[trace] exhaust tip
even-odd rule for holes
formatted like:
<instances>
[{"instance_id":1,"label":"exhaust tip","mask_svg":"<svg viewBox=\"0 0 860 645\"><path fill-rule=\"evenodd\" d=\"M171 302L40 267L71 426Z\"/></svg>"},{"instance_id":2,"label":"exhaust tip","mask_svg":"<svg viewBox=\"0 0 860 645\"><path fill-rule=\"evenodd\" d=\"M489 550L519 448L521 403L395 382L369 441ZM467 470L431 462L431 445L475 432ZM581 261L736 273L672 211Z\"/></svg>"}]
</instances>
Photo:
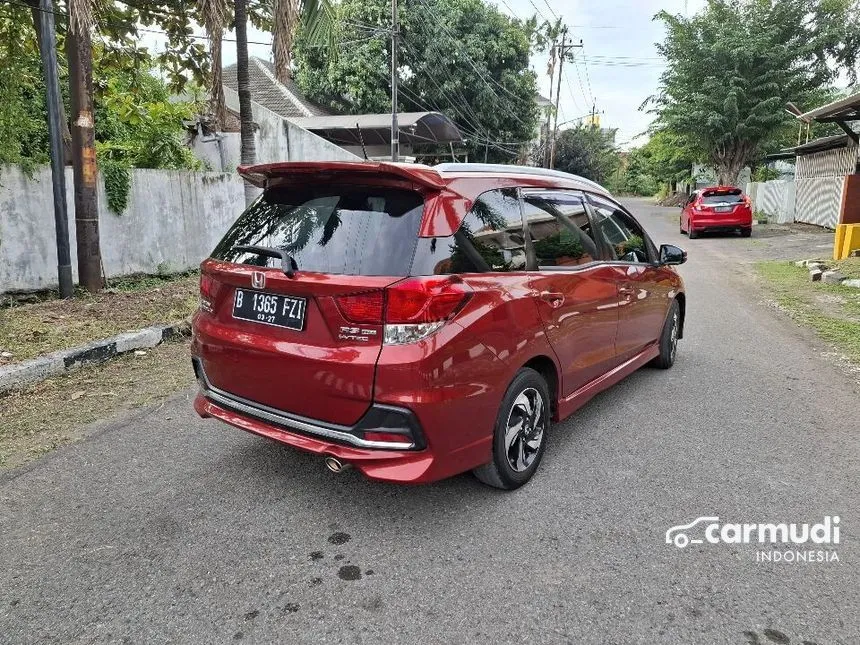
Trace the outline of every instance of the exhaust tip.
<instances>
[{"instance_id":1,"label":"exhaust tip","mask_svg":"<svg viewBox=\"0 0 860 645\"><path fill-rule=\"evenodd\" d=\"M327 456L324 461L325 465L331 472L336 473L340 473L348 469L349 465L344 463L335 457L331 456Z\"/></svg>"}]
</instances>

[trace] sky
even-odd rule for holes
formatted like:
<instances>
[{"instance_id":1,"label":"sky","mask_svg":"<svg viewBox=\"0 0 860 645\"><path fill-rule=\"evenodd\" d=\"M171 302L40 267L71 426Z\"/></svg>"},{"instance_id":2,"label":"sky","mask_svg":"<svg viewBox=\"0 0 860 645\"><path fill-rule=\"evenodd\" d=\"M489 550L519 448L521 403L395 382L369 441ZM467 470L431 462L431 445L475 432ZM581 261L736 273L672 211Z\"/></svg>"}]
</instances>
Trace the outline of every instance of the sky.
<instances>
[{"instance_id":1,"label":"sky","mask_svg":"<svg viewBox=\"0 0 860 645\"><path fill-rule=\"evenodd\" d=\"M523 19L537 13L539 19L562 17L575 44L582 40L583 48L574 50L575 64L564 63L559 104L559 123L584 116L596 105L602 127L617 128L616 143L624 149L644 143L648 138L636 138L647 129L653 117L638 108L645 100L656 92L663 66L654 44L663 40L664 31L661 23L651 20L657 12L664 9L671 13L695 12L705 3L701 0L499 0L499 9ZM546 97L550 97L550 79L546 73L548 56L544 54L532 57L532 67L537 74L540 92Z\"/></svg>"},{"instance_id":2,"label":"sky","mask_svg":"<svg viewBox=\"0 0 860 645\"><path fill-rule=\"evenodd\" d=\"M663 39L664 31L661 23L651 20L657 12L664 9L671 13L694 13L704 5L703 0L490 0L504 13L523 19L538 15L539 20L554 20L557 15L569 26L569 36L576 43L582 40L583 48L574 50L575 64L565 63L560 92L559 123L568 122L563 128L573 126L578 118L590 113L594 104L599 113L602 127L617 128L616 143L624 149L643 144L648 136L642 137L653 117L638 107L656 91L663 65L654 45ZM248 39L256 42L249 45L249 55L271 60L270 35L249 26ZM543 96L550 97L550 77L546 74L548 54L539 54L532 57L531 66L537 75L539 90ZM235 62L235 47L233 42L224 42L224 66ZM145 39L150 47L163 47L158 36L147 34Z\"/></svg>"}]
</instances>

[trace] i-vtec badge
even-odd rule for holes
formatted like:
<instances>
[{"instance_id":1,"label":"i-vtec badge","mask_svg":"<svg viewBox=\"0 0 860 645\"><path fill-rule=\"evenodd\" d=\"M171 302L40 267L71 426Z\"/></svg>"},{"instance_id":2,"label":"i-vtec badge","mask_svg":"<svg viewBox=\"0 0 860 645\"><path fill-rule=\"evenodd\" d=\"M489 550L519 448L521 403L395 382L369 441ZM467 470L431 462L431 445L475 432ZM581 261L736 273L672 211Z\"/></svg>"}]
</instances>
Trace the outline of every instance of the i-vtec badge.
<instances>
[{"instance_id":1,"label":"i-vtec badge","mask_svg":"<svg viewBox=\"0 0 860 645\"><path fill-rule=\"evenodd\" d=\"M339 332L340 332L338 338L341 340L346 340L362 342L369 342L370 338L368 337L377 335L377 331L373 329L366 329L357 327L341 326Z\"/></svg>"}]
</instances>

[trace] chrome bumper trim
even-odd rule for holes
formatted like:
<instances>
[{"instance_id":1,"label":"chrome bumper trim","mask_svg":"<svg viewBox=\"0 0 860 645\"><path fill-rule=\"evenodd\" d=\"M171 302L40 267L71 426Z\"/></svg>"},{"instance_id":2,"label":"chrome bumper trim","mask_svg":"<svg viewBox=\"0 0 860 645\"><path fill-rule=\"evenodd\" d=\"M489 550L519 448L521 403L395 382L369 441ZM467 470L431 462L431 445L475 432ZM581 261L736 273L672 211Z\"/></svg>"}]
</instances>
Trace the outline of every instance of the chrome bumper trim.
<instances>
[{"instance_id":1,"label":"chrome bumper trim","mask_svg":"<svg viewBox=\"0 0 860 645\"><path fill-rule=\"evenodd\" d=\"M384 442L364 440L351 433L349 427L327 424L303 417L298 417L282 411L238 396L219 389L210 383L203 369L202 362L197 361L200 388L204 396L214 402L252 417L304 432L313 435L327 438L362 448L396 450L410 450L416 447L413 442Z\"/></svg>"}]
</instances>

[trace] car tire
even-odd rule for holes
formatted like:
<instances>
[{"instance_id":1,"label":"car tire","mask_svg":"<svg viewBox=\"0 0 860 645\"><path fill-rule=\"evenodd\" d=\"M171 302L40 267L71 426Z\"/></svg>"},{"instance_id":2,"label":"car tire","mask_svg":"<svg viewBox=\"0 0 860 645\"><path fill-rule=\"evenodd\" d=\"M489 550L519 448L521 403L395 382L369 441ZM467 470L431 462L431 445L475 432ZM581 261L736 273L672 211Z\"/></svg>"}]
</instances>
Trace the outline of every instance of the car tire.
<instances>
[{"instance_id":1,"label":"car tire","mask_svg":"<svg viewBox=\"0 0 860 645\"><path fill-rule=\"evenodd\" d=\"M652 361L652 365L660 369L670 369L674 363L677 351L677 344L681 329L680 307L677 300L673 300L670 306L669 311L660 336L659 347L660 352L659 356Z\"/></svg>"},{"instance_id":2,"label":"car tire","mask_svg":"<svg viewBox=\"0 0 860 645\"><path fill-rule=\"evenodd\" d=\"M685 233L682 222L679 222L679 233L682 235L686 234Z\"/></svg>"},{"instance_id":3,"label":"car tire","mask_svg":"<svg viewBox=\"0 0 860 645\"><path fill-rule=\"evenodd\" d=\"M747 229L741 229L741 236L744 237L751 237L751 232L752 232L751 228Z\"/></svg>"},{"instance_id":4,"label":"car tire","mask_svg":"<svg viewBox=\"0 0 860 645\"><path fill-rule=\"evenodd\" d=\"M692 226L688 226L688 235L689 239L695 239L699 237L699 233L694 230Z\"/></svg>"},{"instance_id":5,"label":"car tire","mask_svg":"<svg viewBox=\"0 0 860 645\"><path fill-rule=\"evenodd\" d=\"M523 367L517 373L505 393L495 422L492 449L492 461L473 470L475 477L484 484L505 490L513 490L528 482L538 467L545 449L546 437L550 422L551 401L546 380L535 370ZM536 409L538 400L541 409Z\"/></svg>"}]
</instances>

